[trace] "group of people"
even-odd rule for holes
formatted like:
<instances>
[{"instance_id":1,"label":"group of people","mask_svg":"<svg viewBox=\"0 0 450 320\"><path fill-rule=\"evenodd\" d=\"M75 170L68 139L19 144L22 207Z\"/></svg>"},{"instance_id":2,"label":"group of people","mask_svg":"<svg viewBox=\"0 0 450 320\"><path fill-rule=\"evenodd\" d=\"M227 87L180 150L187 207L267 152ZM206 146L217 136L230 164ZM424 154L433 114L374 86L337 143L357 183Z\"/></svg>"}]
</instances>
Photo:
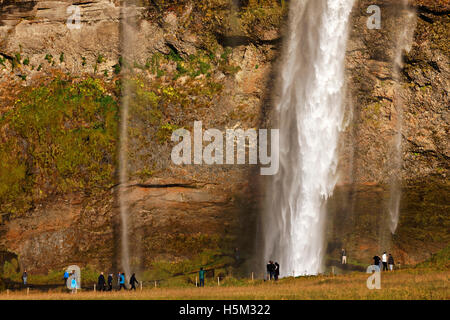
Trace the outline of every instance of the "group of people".
<instances>
[{"instance_id":1,"label":"group of people","mask_svg":"<svg viewBox=\"0 0 450 320\"><path fill-rule=\"evenodd\" d=\"M113 289L113 275L111 272L108 276L106 282L103 272L101 272L98 278L97 286L99 291L112 291ZM125 284L126 282L126 277L124 272L119 272L117 276L117 280L118 288L119 292L122 289L127 290L127 288ZM129 280L130 289L128 290L135 290L136 292L136 284L139 284L138 279L137 281L135 273L133 273Z\"/></svg>"},{"instance_id":2,"label":"group of people","mask_svg":"<svg viewBox=\"0 0 450 320\"><path fill-rule=\"evenodd\" d=\"M101 272L98 278L97 285L97 291L113 291L113 275L111 272L108 276L106 281L103 271ZM120 271L117 276L118 291L122 289L127 290L125 283L126 282L125 273ZM77 280L75 275L75 271L72 271L72 275L70 284L70 288L74 293L78 287ZM130 286L130 290L136 290L136 284L140 284L136 278L136 275L133 273L129 281ZM63 277L64 281L64 285L66 286L68 285L68 281L71 275L66 270Z\"/></svg>"},{"instance_id":3,"label":"group of people","mask_svg":"<svg viewBox=\"0 0 450 320\"><path fill-rule=\"evenodd\" d=\"M387 255L386 250L382 255L381 259L378 255L377 255L373 257L374 263L374 265L379 267L381 269L379 270L388 271L388 270L393 271L394 269L394 259L392 255L390 253L388 254ZM389 270L388 268L389 266Z\"/></svg>"},{"instance_id":4,"label":"group of people","mask_svg":"<svg viewBox=\"0 0 450 320\"><path fill-rule=\"evenodd\" d=\"M381 258L377 255L373 257L374 263L374 265L379 267L381 269L379 270L388 271L388 270L393 271L394 269L394 265L395 265L393 256L389 253L388 255L385 250ZM346 250L343 248L341 252L341 264L347 264L347 257Z\"/></svg>"},{"instance_id":5,"label":"group of people","mask_svg":"<svg viewBox=\"0 0 450 320\"><path fill-rule=\"evenodd\" d=\"M269 262L266 267L267 273L267 280L273 280L277 281L279 277L280 273L280 266L277 262L269 261Z\"/></svg>"},{"instance_id":6,"label":"group of people","mask_svg":"<svg viewBox=\"0 0 450 320\"><path fill-rule=\"evenodd\" d=\"M394 259L392 255L384 252L381 258L377 255L373 257L374 265L379 266L380 270L387 271L394 271ZM98 278L97 287L99 291L113 291L113 273L109 274L106 281L103 271L101 272ZM267 280L278 280L280 273L280 266L277 262L269 261L266 267L267 271ZM117 274L118 288L119 292L121 289L128 290L125 284L126 280L124 271ZM70 287L74 293L78 287L75 271L72 271ZM136 284L140 284L136 278L135 273L133 273L129 280L130 290L136 290ZM199 276L199 286L203 287L205 283L205 270L200 267ZM343 248L341 252L341 264L347 264L347 257L346 250ZM64 276L64 286L68 285L68 280L71 276L68 271L65 271ZM26 269L24 271L22 277L23 282L26 286L28 277Z\"/></svg>"},{"instance_id":7,"label":"group of people","mask_svg":"<svg viewBox=\"0 0 450 320\"><path fill-rule=\"evenodd\" d=\"M68 271L66 270L64 273L63 277L64 281L64 285L67 286L68 284L68 279L71 277L70 288L72 293L75 293L78 288L78 285L75 272L74 269L71 274L71 276Z\"/></svg>"}]
</instances>

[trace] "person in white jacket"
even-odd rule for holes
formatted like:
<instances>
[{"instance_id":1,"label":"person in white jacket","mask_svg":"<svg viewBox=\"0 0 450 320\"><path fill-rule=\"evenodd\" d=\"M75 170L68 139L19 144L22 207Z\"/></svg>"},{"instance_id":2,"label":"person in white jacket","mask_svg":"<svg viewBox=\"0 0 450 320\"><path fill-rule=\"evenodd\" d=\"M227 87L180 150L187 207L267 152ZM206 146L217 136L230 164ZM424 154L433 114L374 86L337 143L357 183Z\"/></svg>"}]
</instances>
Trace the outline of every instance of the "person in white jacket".
<instances>
[{"instance_id":1,"label":"person in white jacket","mask_svg":"<svg viewBox=\"0 0 450 320\"><path fill-rule=\"evenodd\" d=\"M388 258L386 252L384 252L382 256L383 270L384 271L388 271L388 264L387 266Z\"/></svg>"}]
</instances>

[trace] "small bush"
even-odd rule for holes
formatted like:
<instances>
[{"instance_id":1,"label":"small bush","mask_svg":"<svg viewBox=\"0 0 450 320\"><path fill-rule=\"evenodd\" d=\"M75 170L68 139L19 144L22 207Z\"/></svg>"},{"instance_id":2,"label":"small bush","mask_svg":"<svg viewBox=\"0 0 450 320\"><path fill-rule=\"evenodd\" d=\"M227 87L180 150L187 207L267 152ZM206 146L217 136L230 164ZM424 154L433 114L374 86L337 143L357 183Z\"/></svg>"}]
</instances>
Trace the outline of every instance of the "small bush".
<instances>
[{"instance_id":1,"label":"small bush","mask_svg":"<svg viewBox=\"0 0 450 320\"><path fill-rule=\"evenodd\" d=\"M47 60L47 61L50 65L52 62L53 56L50 54L46 54L45 58L43 59Z\"/></svg>"},{"instance_id":2,"label":"small bush","mask_svg":"<svg viewBox=\"0 0 450 320\"><path fill-rule=\"evenodd\" d=\"M3 271L2 273L3 277L11 279L16 277L20 271L17 259L14 258L10 261L6 261L3 266Z\"/></svg>"},{"instance_id":3,"label":"small bush","mask_svg":"<svg viewBox=\"0 0 450 320\"><path fill-rule=\"evenodd\" d=\"M99 64L103 63L105 60L105 59L102 54L99 54L97 58L96 62Z\"/></svg>"}]
</instances>

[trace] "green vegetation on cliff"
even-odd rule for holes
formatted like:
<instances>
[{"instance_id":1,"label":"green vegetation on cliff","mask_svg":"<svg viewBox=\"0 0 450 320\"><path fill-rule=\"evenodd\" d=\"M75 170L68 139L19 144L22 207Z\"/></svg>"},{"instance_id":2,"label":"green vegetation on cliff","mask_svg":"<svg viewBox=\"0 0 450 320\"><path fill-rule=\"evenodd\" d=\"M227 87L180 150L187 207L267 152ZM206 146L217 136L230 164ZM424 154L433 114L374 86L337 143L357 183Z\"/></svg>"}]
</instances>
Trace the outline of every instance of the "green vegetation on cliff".
<instances>
[{"instance_id":1,"label":"green vegetation on cliff","mask_svg":"<svg viewBox=\"0 0 450 320\"><path fill-rule=\"evenodd\" d=\"M434 270L449 270L450 268L450 245L445 248L439 252L435 254L428 260L420 264L416 267L421 268L430 268Z\"/></svg>"},{"instance_id":2,"label":"green vegetation on cliff","mask_svg":"<svg viewBox=\"0 0 450 320\"><path fill-rule=\"evenodd\" d=\"M91 192L112 185L115 163L116 136L118 119L117 104L114 98L108 94L100 80L88 78L78 82L60 79L56 79L49 83L40 85L34 88L27 88L16 102L14 108L0 118L0 156L2 163L0 170L0 197L1 211L5 213L22 213L31 207L34 201L40 200L51 194L65 193L89 189Z\"/></svg>"},{"instance_id":3,"label":"green vegetation on cliff","mask_svg":"<svg viewBox=\"0 0 450 320\"><path fill-rule=\"evenodd\" d=\"M217 35L245 37L254 40L273 40L276 33L288 11L287 1L283 0L241 0L237 1L225 0L207 0L203 1L181 0L168 1L166 0L152 0L148 6L150 15L163 24L164 17L167 12L172 12L180 16L186 12L186 8L192 8L192 13L182 20L183 29L190 29L200 36L205 47L212 51L218 46Z\"/></svg>"}]
</instances>

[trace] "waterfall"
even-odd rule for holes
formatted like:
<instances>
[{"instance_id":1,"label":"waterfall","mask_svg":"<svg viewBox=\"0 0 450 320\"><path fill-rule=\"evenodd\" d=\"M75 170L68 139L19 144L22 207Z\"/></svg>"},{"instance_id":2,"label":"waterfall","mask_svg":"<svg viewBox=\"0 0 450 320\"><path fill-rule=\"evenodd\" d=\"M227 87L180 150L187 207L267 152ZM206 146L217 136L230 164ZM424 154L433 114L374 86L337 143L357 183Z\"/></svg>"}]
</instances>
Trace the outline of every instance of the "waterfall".
<instances>
[{"instance_id":1,"label":"waterfall","mask_svg":"<svg viewBox=\"0 0 450 320\"><path fill-rule=\"evenodd\" d=\"M321 272L324 247L324 224L326 200L332 195L336 182L338 136L343 128L344 112L343 108L344 88L344 63L348 33L348 24L354 0L299 0L290 2L289 27L283 63L281 67L280 94L276 109L279 118L280 136L280 171L271 181L268 191L266 210L263 217L264 249L264 260L279 261L282 275L293 275L316 274Z\"/></svg>"},{"instance_id":2,"label":"waterfall","mask_svg":"<svg viewBox=\"0 0 450 320\"><path fill-rule=\"evenodd\" d=\"M408 0L402 0L400 16L405 19L403 25L396 36L393 60L393 78L395 82L395 96L394 101L396 112L396 132L393 139L393 145L390 158L390 177L389 181L390 187L390 193L388 205L389 219L389 227L392 234L394 234L397 228L400 214L401 186L402 152L402 138L403 116L403 107L404 103L401 90L402 91L400 74L403 67L403 52L410 50L416 24L416 13L408 5Z\"/></svg>"},{"instance_id":3,"label":"waterfall","mask_svg":"<svg viewBox=\"0 0 450 320\"><path fill-rule=\"evenodd\" d=\"M120 258L122 271L123 270L127 276L131 275L130 274L129 243L128 242L128 205L126 199L126 186L128 182L128 174L127 170L128 166L128 138L127 136L128 128L127 124L129 100L128 96L125 92L121 102L121 123L120 132L119 171L119 183L120 181L119 194L120 222L121 222L121 253Z\"/></svg>"},{"instance_id":4,"label":"waterfall","mask_svg":"<svg viewBox=\"0 0 450 320\"><path fill-rule=\"evenodd\" d=\"M128 81L124 81L123 88L121 94L121 111L120 134L119 159L119 202L121 230L120 235L121 239L120 266L125 273L127 278L131 276L129 245L128 224L128 213L129 211L126 192L128 181L128 132L129 110L129 104L132 93ZM132 52L133 44L135 19L136 13L135 8L124 2L121 8L121 53L123 57L129 57ZM121 72L125 80L129 76L128 71L124 67Z\"/></svg>"}]
</instances>

